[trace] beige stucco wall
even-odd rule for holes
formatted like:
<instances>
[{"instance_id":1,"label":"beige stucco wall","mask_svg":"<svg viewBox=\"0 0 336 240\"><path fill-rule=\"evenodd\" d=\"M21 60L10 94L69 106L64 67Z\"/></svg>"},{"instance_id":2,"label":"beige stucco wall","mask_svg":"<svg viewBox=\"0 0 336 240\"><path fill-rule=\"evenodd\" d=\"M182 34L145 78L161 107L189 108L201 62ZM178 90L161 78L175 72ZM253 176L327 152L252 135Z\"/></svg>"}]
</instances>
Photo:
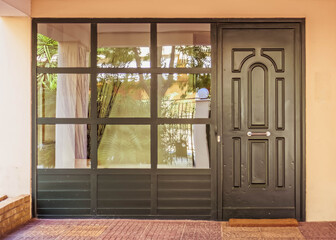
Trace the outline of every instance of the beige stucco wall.
<instances>
[{"instance_id":1,"label":"beige stucco wall","mask_svg":"<svg viewBox=\"0 0 336 240\"><path fill-rule=\"evenodd\" d=\"M313 221L336 220L336 188L334 184L336 180L336 139L336 74L336 64L336 0L214 0L210 1L192 0L172 0L168 1L142 0L32 0L32 17L101 17L122 18L151 17L170 18L175 17L240 18L306 17L306 63L307 132L307 221ZM1 115L0 126L1 137L0 142L1 151L0 184L0 194L2 189L13 194L17 192L24 193L29 192L30 158L30 74L29 70L30 60L30 32L29 19L0 19L0 33L5 35L0 37L0 111ZM16 173L13 177L10 173ZM17 183L17 188L13 187Z\"/></svg>"},{"instance_id":2,"label":"beige stucco wall","mask_svg":"<svg viewBox=\"0 0 336 240\"><path fill-rule=\"evenodd\" d=\"M31 180L31 105L31 69L31 47L30 43L31 35L31 20L27 17L0 17L0 194L6 194L10 196L15 196L23 194L30 194Z\"/></svg>"}]
</instances>

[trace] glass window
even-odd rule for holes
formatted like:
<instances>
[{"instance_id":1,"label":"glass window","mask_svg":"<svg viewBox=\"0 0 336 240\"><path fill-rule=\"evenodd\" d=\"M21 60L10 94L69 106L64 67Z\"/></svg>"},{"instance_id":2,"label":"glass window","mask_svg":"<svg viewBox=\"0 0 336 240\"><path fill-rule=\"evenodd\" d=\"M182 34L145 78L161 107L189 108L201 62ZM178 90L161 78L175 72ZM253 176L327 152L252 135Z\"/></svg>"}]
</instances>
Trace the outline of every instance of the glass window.
<instances>
[{"instance_id":1,"label":"glass window","mask_svg":"<svg viewBox=\"0 0 336 240\"><path fill-rule=\"evenodd\" d=\"M98 168L150 168L150 125L98 125L98 134L97 138L98 142Z\"/></svg>"},{"instance_id":2,"label":"glass window","mask_svg":"<svg viewBox=\"0 0 336 240\"><path fill-rule=\"evenodd\" d=\"M203 125L197 124L193 125L189 124L165 124L158 126L158 168L209 168L209 126L204 124Z\"/></svg>"},{"instance_id":3,"label":"glass window","mask_svg":"<svg viewBox=\"0 0 336 240\"><path fill-rule=\"evenodd\" d=\"M158 116L164 118L209 118L210 110L210 74L162 74L158 76Z\"/></svg>"},{"instance_id":4,"label":"glass window","mask_svg":"<svg viewBox=\"0 0 336 240\"><path fill-rule=\"evenodd\" d=\"M37 167L40 168L90 168L91 163L90 158L90 142L89 140L90 126L83 124L79 125L69 124L59 124L55 125L38 125L38 143L37 150L38 160Z\"/></svg>"},{"instance_id":5,"label":"glass window","mask_svg":"<svg viewBox=\"0 0 336 240\"><path fill-rule=\"evenodd\" d=\"M37 66L42 67L89 67L90 51L90 24L72 24L68 23L64 24L53 24L49 23L47 24L38 24L37 43Z\"/></svg>"},{"instance_id":6,"label":"glass window","mask_svg":"<svg viewBox=\"0 0 336 240\"><path fill-rule=\"evenodd\" d=\"M37 79L37 87L38 117L69 118L87 118L89 115L90 91L90 80L88 74L38 74Z\"/></svg>"},{"instance_id":7,"label":"glass window","mask_svg":"<svg viewBox=\"0 0 336 240\"><path fill-rule=\"evenodd\" d=\"M168 24L158 24L157 27L158 35L157 33L158 55L158 67L169 68L211 68L211 52L210 29L210 24Z\"/></svg>"},{"instance_id":8,"label":"glass window","mask_svg":"<svg viewBox=\"0 0 336 240\"><path fill-rule=\"evenodd\" d=\"M98 94L97 105L98 117L102 118L113 117L150 117L150 74L99 74L97 80L97 88Z\"/></svg>"},{"instance_id":9,"label":"glass window","mask_svg":"<svg viewBox=\"0 0 336 240\"><path fill-rule=\"evenodd\" d=\"M96 21L88 20L89 23L37 23L36 111L38 168L91 168L91 165L100 169L109 168L143 168L150 169L154 161L158 168L209 168L209 141L211 90L211 56L210 23L97 23L97 32L91 33L92 24ZM157 64L151 65L151 50L157 51ZM151 45L151 37L157 35L157 44ZM92 66L91 62L93 58L97 58L97 66ZM97 130L97 135L90 136L90 129ZM92 37L97 37L97 43L91 46ZM151 24L156 24L157 28L152 32ZM170 69L167 74L167 68L180 68L174 70ZM151 135L151 130L155 130L155 136ZM155 156L150 155L153 150Z\"/></svg>"},{"instance_id":10,"label":"glass window","mask_svg":"<svg viewBox=\"0 0 336 240\"><path fill-rule=\"evenodd\" d=\"M98 24L98 33L97 66L103 68L150 68L150 24L134 24Z\"/></svg>"}]
</instances>

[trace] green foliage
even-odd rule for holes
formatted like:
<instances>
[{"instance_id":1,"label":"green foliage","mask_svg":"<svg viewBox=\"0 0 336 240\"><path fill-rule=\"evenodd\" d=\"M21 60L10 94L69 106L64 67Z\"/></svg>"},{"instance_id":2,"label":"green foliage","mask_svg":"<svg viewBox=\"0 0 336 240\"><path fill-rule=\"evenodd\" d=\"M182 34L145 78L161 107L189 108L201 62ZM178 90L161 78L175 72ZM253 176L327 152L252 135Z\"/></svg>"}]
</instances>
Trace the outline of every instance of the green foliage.
<instances>
[{"instance_id":1,"label":"green foliage","mask_svg":"<svg viewBox=\"0 0 336 240\"><path fill-rule=\"evenodd\" d=\"M37 79L38 88L42 88L47 90L56 91L57 87L57 74L38 74Z\"/></svg>"},{"instance_id":2,"label":"green foliage","mask_svg":"<svg viewBox=\"0 0 336 240\"><path fill-rule=\"evenodd\" d=\"M44 35L38 33L37 38L37 65L40 67L57 67L57 62L58 46L58 42Z\"/></svg>"},{"instance_id":3,"label":"green foliage","mask_svg":"<svg viewBox=\"0 0 336 240\"><path fill-rule=\"evenodd\" d=\"M37 38L37 65L40 67L57 67L58 42L48 37L38 33ZM55 74L39 74L37 77L37 81L38 85L46 89L51 90L56 90L57 86L57 75Z\"/></svg>"}]
</instances>

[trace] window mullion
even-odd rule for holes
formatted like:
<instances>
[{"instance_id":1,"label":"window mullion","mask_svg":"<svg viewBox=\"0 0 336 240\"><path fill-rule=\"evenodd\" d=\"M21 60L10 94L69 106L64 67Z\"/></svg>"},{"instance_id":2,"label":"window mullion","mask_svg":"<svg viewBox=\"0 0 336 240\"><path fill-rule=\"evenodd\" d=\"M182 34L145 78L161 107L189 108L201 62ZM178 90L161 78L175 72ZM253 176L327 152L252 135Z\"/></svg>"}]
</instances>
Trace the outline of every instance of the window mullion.
<instances>
[{"instance_id":1,"label":"window mullion","mask_svg":"<svg viewBox=\"0 0 336 240\"><path fill-rule=\"evenodd\" d=\"M157 174L158 142L158 134L157 121L158 117L157 110L158 109L157 104L157 74L152 73L151 78L151 97L150 95L151 103L151 118L152 122L151 127L151 214L153 215L157 214L157 206L158 202L157 197L157 181L158 183ZM157 68L157 23L151 23L151 42L150 49L151 69L154 70Z\"/></svg>"},{"instance_id":2,"label":"window mullion","mask_svg":"<svg viewBox=\"0 0 336 240\"><path fill-rule=\"evenodd\" d=\"M91 173L91 214L96 215L97 213L97 175L96 171L97 167L97 151L98 153L97 145L98 147L97 140L97 126L98 128L97 121L97 90L96 77L97 75L95 70L97 69L97 24L92 22L91 27L91 60L90 58L91 66L91 82L90 80L91 88L91 94L90 109L91 107L90 117L93 121L93 124L91 124L90 134L91 148L90 152L91 164L91 169L93 170Z\"/></svg>"}]
</instances>

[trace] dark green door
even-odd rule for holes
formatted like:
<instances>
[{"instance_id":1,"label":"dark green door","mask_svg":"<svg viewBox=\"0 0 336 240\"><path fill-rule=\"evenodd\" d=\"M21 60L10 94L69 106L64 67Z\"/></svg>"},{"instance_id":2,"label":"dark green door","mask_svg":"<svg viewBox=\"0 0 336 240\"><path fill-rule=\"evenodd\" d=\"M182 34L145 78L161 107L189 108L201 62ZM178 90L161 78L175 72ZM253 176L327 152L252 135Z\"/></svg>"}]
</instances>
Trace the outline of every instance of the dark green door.
<instances>
[{"instance_id":1,"label":"dark green door","mask_svg":"<svg viewBox=\"0 0 336 240\"><path fill-rule=\"evenodd\" d=\"M295 86L296 78L295 67L300 70L300 66L295 66L295 29L259 24L226 24L219 29L220 69L220 78L222 89L222 139L221 143L222 159L222 213L224 219L235 218L276 218L295 217Z\"/></svg>"}]
</instances>

